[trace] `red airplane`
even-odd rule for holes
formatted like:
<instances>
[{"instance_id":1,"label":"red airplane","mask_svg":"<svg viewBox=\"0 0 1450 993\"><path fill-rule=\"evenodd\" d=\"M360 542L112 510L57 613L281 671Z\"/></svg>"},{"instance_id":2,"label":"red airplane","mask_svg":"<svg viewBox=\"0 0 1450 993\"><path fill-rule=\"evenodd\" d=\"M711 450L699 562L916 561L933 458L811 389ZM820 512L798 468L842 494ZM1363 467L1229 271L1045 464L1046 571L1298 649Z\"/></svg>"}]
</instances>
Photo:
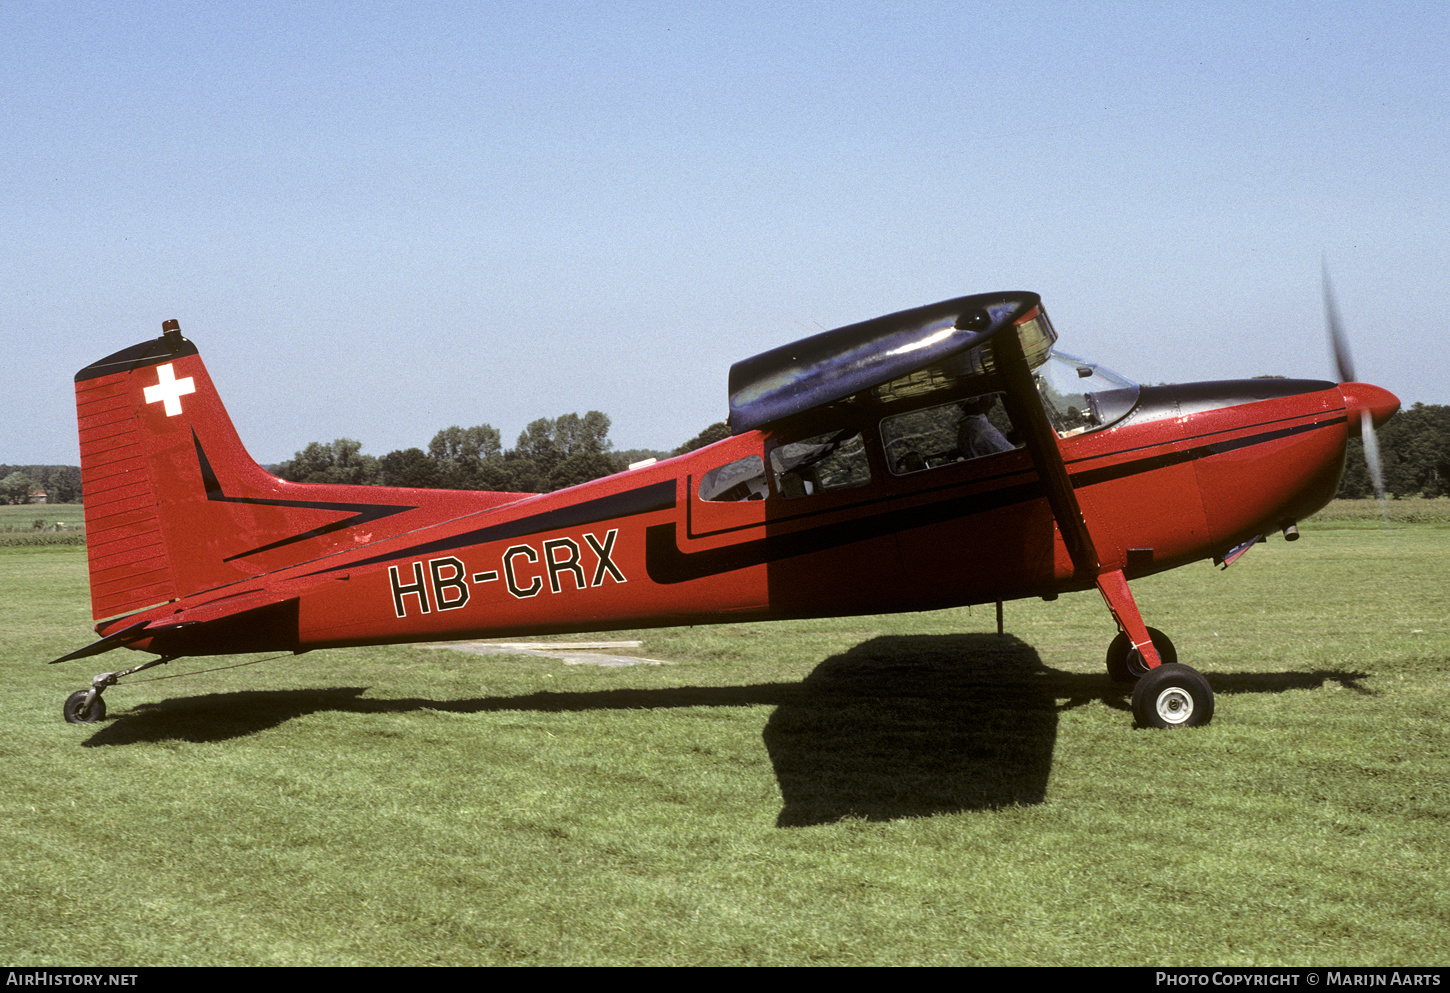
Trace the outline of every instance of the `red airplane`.
<instances>
[{"instance_id":1,"label":"red airplane","mask_svg":"<svg viewBox=\"0 0 1450 993\"><path fill-rule=\"evenodd\" d=\"M1273 529L1295 538L1295 524L1333 498L1343 469L1347 441L1392 417L1400 401L1384 389L1359 383L1264 379L1143 387L1053 349L1057 337L1036 293L1012 292L963 297L828 331L735 364L729 381L731 437L700 450L549 494L430 490L286 482L259 468L240 442L195 346L168 320L161 335L81 369L76 386L93 615L100 639L57 663L125 647L158 656L127 670L101 674L64 703L66 721L94 722L106 714L101 692L125 676L181 657L694 624L926 610L1098 588L1120 631L1106 654L1111 677L1135 683L1131 706L1142 726L1183 727L1206 724L1215 707L1211 687L1139 613L1127 581L1210 557L1225 565ZM1329 305L1342 379L1349 367Z\"/></svg>"}]
</instances>

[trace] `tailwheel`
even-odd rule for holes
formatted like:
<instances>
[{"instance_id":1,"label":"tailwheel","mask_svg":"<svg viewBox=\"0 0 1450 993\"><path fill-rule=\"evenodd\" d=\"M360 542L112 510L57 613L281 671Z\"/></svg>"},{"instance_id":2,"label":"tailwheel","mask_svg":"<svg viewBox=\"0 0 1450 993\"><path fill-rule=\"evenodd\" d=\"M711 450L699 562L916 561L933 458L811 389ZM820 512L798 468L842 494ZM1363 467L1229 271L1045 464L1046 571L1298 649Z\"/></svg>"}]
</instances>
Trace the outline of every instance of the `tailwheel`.
<instances>
[{"instance_id":1,"label":"tailwheel","mask_svg":"<svg viewBox=\"0 0 1450 993\"><path fill-rule=\"evenodd\" d=\"M106 707L101 695L105 689L117 684L120 678L166 663L182 656L168 654L122 671L97 674L93 679L91 689L78 691L68 697L63 707L63 717L69 723L93 723L105 717ZM76 657L84 657L84 653L79 653Z\"/></svg>"},{"instance_id":2,"label":"tailwheel","mask_svg":"<svg viewBox=\"0 0 1450 993\"><path fill-rule=\"evenodd\" d=\"M64 719L69 723L92 723L103 719L106 714L106 705L99 693L90 689L75 692L66 699L63 708Z\"/></svg>"},{"instance_id":3,"label":"tailwheel","mask_svg":"<svg viewBox=\"0 0 1450 993\"><path fill-rule=\"evenodd\" d=\"M1176 663L1161 665L1145 673L1138 681L1133 690L1132 707L1135 718L1142 726L1157 728L1193 727L1208 724L1214 709L1214 694L1205 677L1190 667Z\"/></svg>"},{"instance_id":4,"label":"tailwheel","mask_svg":"<svg viewBox=\"0 0 1450 993\"><path fill-rule=\"evenodd\" d=\"M1131 641L1126 633L1120 632L1110 645L1106 658L1106 665L1110 678L1117 682L1130 683L1137 680L1148 671L1142 660L1140 653L1133 648ZM1169 637L1159 629L1147 627L1148 634L1164 665L1176 663L1177 659L1176 649Z\"/></svg>"}]
</instances>

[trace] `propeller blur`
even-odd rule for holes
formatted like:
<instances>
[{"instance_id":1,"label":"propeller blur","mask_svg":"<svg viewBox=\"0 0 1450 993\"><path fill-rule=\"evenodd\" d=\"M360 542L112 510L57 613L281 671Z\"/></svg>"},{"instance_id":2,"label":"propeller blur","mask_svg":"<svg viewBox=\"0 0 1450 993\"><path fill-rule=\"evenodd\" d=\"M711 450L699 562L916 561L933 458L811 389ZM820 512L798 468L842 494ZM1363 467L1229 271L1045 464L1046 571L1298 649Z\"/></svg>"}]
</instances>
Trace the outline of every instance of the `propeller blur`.
<instances>
[{"instance_id":1,"label":"propeller blur","mask_svg":"<svg viewBox=\"0 0 1450 993\"><path fill-rule=\"evenodd\" d=\"M1399 407L1398 399L1386 391L1357 382L1348 342L1332 291L1326 266L1323 278L1324 296L1327 327L1337 374L1341 386L1359 387L1354 411L1357 415L1357 429L1354 433L1362 439L1365 459L1375 494L1383 515L1387 521L1386 493L1381 462L1375 429L1386 421Z\"/></svg>"}]
</instances>

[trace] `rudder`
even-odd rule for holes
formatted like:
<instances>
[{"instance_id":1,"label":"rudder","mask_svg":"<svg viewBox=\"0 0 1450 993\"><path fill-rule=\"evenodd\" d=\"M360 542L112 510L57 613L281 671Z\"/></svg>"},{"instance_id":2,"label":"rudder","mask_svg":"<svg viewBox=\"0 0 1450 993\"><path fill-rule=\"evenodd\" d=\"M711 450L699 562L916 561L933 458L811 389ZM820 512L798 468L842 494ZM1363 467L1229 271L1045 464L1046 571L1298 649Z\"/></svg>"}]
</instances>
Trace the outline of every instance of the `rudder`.
<instances>
[{"instance_id":1,"label":"rudder","mask_svg":"<svg viewBox=\"0 0 1450 993\"><path fill-rule=\"evenodd\" d=\"M182 338L177 323L168 321L161 338L124 349L77 372L75 382L93 616L96 620L178 597L178 589L164 541L154 478L149 466L150 451L143 426L143 411L136 402L138 372L163 365L173 372L177 362L198 354L194 345ZM195 391L194 377L184 377L179 382ZM174 409L180 402L179 398L170 401Z\"/></svg>"}]
</instances>

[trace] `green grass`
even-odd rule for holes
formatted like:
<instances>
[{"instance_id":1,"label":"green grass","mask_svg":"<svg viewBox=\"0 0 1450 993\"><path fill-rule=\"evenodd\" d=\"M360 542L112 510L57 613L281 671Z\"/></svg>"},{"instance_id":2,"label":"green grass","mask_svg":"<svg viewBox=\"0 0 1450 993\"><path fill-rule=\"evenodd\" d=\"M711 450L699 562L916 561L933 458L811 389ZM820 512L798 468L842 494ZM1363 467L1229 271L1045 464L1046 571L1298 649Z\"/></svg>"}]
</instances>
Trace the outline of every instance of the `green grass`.
<instances>
[{"instance_id":1,"label":"green grass","mask_svg":"<svg viewBox=\"0 0 1450 993\"><path fill-rule=\"evenodd\" d=\"M1378 501L1372 498L1348 500L1334 500L1310 519L1318 522L1371 521L1383 524L1386 516L1391 524L1430 523L1450 523L1450 497L1423 498L1419 497L1410 497L1402 499L1388 498L1382 510Z\"/></svg>"},{"instance_id":2,"label":"green grass","mask_svg":"<svg viewBox=\"0 0 1450 993\"><path fill-rule=\"evenodd\" d=\"M410 647L183 661L139 675L106 693L111 715L97 726L64 725L59 703L98 670L135 663L119 653L53 667L42 664L89 640L83 548L0 549L6 585L0 839L0 958L15 965L358 964L1437 964L1450 944L1450 693L1450 527L1347 519L1308 522L1296 544L1273 538L1224 573L1200 564L1133 584L1144 613L1214 685L1219 707L1210 727L1173 733L1134 729L1125 692L1102 672L1112 625L1096 593L1006 605L1008 638L996 638L991 607L922 614L639 632L641 655L675 664L613 669Z\"/></svg>"},{"instance_id":3,"label":"green grass","mask_svg":"<svg viewBox=\"0 0 1450 993\"><path fill-rule=\"evenodd\" d=\"M70 528L84 528L84 507L80 504L44 504L16 505L0 504L0 531L30 530L34 528L36 521L41 521L44 527L49 527L60 521Z\"/></svg>"}]
</instances>

